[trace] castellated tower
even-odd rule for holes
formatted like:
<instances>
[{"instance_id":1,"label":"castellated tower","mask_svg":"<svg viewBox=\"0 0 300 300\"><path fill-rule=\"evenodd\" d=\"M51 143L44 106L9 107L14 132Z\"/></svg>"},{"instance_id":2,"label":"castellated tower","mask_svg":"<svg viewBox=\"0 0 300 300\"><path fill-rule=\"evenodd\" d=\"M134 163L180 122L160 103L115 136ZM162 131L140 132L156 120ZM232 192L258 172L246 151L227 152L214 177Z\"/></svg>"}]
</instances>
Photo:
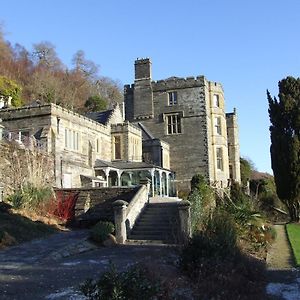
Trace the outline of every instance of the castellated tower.
<instances>
[{"instance_id":1,"label":"castellated tower","mask_svg":"<svg viewBox=\"0 0 300 300\"><path fill-rule=\"evenodd\" d=\"M139 120L153 118L153 94L151 82L151 62L149 58L144 59L137 59L135 62L135 73L134 92L133 97L134 101L133 106L133 113L134 111L133 118L135 120ZM135 102L138 101L138 103Z\"/></svg>"},{"instance_id":2,"label":"castellated tower","mask_svg":"<svg viewBox=\"0 0 300 300\"><path fill-rule=\"evenodd\" d=\"M230 178L240 183L241 182L240 165L240 150L238 132L238 125L236 109L234 109L233 113L226 113L227 131L228 140L229 160L229 168Z\"/></svg>"},{"instance_id":3,"label":"castellated tower","mask_svg":"<svg viewBox=\"0 0 300 300\"><path fill-rule=\"evenodd\" d=\"M225 114L225 104L223 88L220 83L209 81L203 76L180 78L174 76L163 80L153 81L151 77L151 62L149 58L135 60L135 80L133 85L124 85L125 118L132 122L137 122L149 131L154 138L159 139L167 143L170 148L170 169L176 172L176 185L178 191L188 191L190 187L190 182L193 175L200 173L214 186L224 188L228 186L229 179L240 182L239 161L239 149L236 114Z\"/></svg>"}]
</instances>

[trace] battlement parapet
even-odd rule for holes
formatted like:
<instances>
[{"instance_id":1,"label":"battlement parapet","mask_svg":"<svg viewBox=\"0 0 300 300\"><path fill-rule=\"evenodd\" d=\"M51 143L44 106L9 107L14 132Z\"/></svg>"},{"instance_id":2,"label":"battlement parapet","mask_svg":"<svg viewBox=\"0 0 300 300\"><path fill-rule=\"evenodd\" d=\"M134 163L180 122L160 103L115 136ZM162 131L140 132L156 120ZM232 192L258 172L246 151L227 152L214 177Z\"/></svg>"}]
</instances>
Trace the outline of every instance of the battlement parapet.
<instances>
[{"instance_id":1,"label":"battlement parapet","mask_svg":"<svg viewBox=\"0 0 300 300\"><path fill-rule=\"evenodd\" d=\"M73 119L75 118L80 120L85 123L85 125L90 127L107 130L108 127L93 120L87 117L52 103L46 104L31 106L25 106L17 108L12 108L0 109L0 115L3 120L4 121L8 120L21 119L29 118L47 116L51 116L49 115L60 117L66 119Z\"/></svg>"},{"instance_id":2,"label":"battlement parapet","mask_svg":"<svg viewBox=\"0 0 300 300\"><path fill-rule=\"evenodd\" d=\"M150 60L151 59L147 57L145 58L138 58L135 60L135 64L143 64L151 62Z\"/></svg>"},{"instance_id":3,"label":"battlement parapet","mask_svg":"<svg viewBox=\"0 0 300 300\"><path fill-rule=\"evenodd\" d=\"M132 124L127 121L123 122L125 123L112 124L111 127L112 133L123 132L130 132L140 136L142 135L141 129L136 126Z\"/></svg>"},{"instance_id":4,"label":"battlement parapet","mask_svg":"<svg viewBox=\"0 0 300 300\"><path fill-rule=\"evenodd\" d=\"M188 77L184 78L172 77L169 78L164 80L152 81L152 85L153 91L157 91L173 89L180 89L198 87L202 87L205 83L205 77L203 76L198 76L196 77Z\"/></svg>"}]
</instances>

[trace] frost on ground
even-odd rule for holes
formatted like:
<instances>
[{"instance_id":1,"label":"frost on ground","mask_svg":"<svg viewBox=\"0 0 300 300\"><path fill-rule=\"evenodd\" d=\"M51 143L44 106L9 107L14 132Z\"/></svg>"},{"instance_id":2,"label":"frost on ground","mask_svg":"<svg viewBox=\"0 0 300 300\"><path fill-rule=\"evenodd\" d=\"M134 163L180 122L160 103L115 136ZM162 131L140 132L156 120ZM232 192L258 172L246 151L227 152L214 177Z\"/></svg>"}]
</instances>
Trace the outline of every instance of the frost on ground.
<instances>
[{"instance_id":1,"label":"frost on ground","mask_svg":"<svg viewBox=\"0 0 300 300\"><path fill-rule=\"evenodd\" d=\"M300 278L297 278L295 282L290 284L276 283L270 283L267 285L266 290L267 294L274 296L281 297L281 299L290 300L299 300L300 290Z\"/></svg>"},{"instance_id":2,"label":"frost on ground","mask_svg":"<svg viewBox=\"0 0 300 300\"><path fill-rule=\"evenodd\" d=\"M45 299L52 300L61 300L65 299L74 300L87 300L88 298L84 296L81 292L77 291L70 287L54 292L56 293L49 294L49 295L45 297Z\"/></svg>"}]
</instances>

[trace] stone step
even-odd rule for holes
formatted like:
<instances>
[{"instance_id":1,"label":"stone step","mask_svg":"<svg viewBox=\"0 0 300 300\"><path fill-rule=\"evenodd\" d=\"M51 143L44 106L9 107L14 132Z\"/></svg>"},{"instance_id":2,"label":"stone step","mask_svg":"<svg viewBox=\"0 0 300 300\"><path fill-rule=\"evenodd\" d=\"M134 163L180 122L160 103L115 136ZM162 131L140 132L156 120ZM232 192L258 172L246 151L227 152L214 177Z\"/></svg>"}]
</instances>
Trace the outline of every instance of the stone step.
<instances>
[{"instance_id":1,"label":"stone step","mask_svg":"<svg viewBox=\"0 0 300 300\"><path fill-rule=\"evenodd\" d=\"M135 235L135 234L139 235L142 234L151 235L164 234L162 235L169 234L171 232L171 228L167 228L163 229L162 228L148 229L144 229L136 228L131 231L130 235Z\"/></svg>"},{"instance_id":2,"label":"stone step","mask_svg":"<svg viewBox=\"0 0 300 300\"><path fill-rule=\"evenodd\" d=\"M165 242L167 241L161 240L141 240L127 239L126 242L126 244L131 245L151 245L155 246L157 245L161 246L162 245L166 245L166 246L170 244Z\"/></svg>"},{"instance_id":3,"label":"stone step","mask_svg":"<svg viewBox=\"0 0 300 300\"><path fill-rule=\"evenodd\" d=\"M154 226L171 226L172 224L173 223L168 220L158 219L141 219L136 222L135 226L143 225Z\"/></svg>"},{"instance_id":4,"label":"stone step","mask_svg":"<svg viewBox=\"0 0 300 300\"><path fill-rule=\"evenodd\" d=\"M174 209L179 205L176 203L148 203L147 207L152 208L164 208L162 209L167 208Z\"/></svg>"},{"instance_id":5,"label":"stone step","mask_svg":"<svg viewBox=\"0 0 300 300\"><path fill-rule=\"evenodd\" d=\"M134 229L137 228L140 230L147 230L145 231L153 230L154 228L154 226L151 224L147 224L143 223L145 224L136 224L138 225L134 226ZM172 229L172 228L171 224L158 224L160 225L155 224L155 229L156 228L158 228L162 230L168 229L168 230Z\"/></svg>"},{"instance_id":6,"label":"stone step","mask_svg":"<svg viewBox=\"0 0 300 300\"><path fill-rule=\"evenodd\" d=\"M139 233L141 234L131 234L129 235L129 239L140 240L165 240L163 241L171 240L171 235L163 234L152 234L154 233L149 234L143 233Z\"/></svg>"}]
</instances>

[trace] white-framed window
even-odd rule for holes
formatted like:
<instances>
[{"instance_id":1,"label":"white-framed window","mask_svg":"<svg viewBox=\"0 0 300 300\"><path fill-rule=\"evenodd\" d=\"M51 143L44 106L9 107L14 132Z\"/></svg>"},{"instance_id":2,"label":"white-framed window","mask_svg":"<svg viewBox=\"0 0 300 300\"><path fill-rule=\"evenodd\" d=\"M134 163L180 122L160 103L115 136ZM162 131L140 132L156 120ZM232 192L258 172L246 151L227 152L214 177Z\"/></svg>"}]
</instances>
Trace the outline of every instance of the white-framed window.
<instances>
[{"instance_id":1,"label":"white-framed window","mask_svg":"<svg viewBox=\"0 0 300 300\"><path fill-rule=\"evenodd\" d=\"M168 92L168 103L170 106L178 104L177 103L177 92L175 91L171 91L173 92Z\"/></svg>"},{"instance_id":2,"label":"white-framed window","mask_svg":"<svg viewBox=\"0 0 300 300\"><path fill-rule=\"evenodd\" d=\"M220 102L219 95L218 94L214 94L213 97L213 103L214 107L220 107Z\"/></svg>"},{"instance_id":3,"label":"white-framed window","mask_svg":"<svg viewBox=\"0 0 300 300\"><path fill-rule=\"evenodd\" d=\"M221 135L222 133L221 121L221 117L215 117L214 119L215 125L214 123L215 128L215 132L217 135Z\"/></svg>"},{"instance_id":4,"label":"white-framed window","mask_svg":"<svg viewBox=\"0 0 300 300\"><path fill-rule=\"evenodd\" d=\"M179 113L175 113L177 114L170 114L166 115L167 127L167 134L178 134L182 133L181 121L181 117Z\"/></svg>"},{"instance_id":5,"label":"white-framed window","mask_svg":"<svg viewBox=\"0 0 300 300\"><path fill-rule=\"evenodd\" d=\"M114 140L113 138L114 144L114 159L117 160L122 158L121 155L121 136L114 136Z\"/></svg>"},{"instance_id":6,"label":"white-framed window","mask_svg":"<svg viewBox=\"0 0 300 300\"><path fill-rule=\"evenodd\" d=\"M223 170L223 149L221 147L217 147L219 148L216 148L216 152L217 164L217 169L219 170Z\"/></svg>"},{"instance_id":7,"label":"white-framed window","mask_svg":"<svg viewBox=\"0 0 300 300\"><path fill-rule=\"evenodd\" d=\"M79 133L73 130L66 128L65 129L65 148L72 150L80 151L79 150Z\"/></svg>"}]
</instances>

